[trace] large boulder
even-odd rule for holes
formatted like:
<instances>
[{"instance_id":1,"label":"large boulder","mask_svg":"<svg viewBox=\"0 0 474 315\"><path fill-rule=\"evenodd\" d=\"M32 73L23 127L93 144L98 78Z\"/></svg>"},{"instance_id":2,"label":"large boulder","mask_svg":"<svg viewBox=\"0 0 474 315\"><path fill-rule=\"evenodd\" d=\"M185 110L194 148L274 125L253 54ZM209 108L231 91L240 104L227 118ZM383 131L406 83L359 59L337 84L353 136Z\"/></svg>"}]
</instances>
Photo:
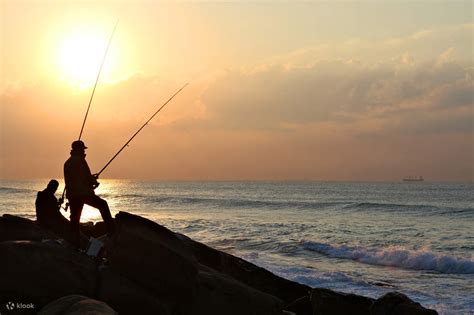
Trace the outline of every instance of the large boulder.
<instances>
[{"instance_id":1,"label":"large boulder","mask_svg":"<svg viewBox=\"0 0 474 315\"><path fill-rule=\"evenodd\" d=\"M390 292L375 301L370 310L370 315L434 315L438 314L435 310L427 309L412 300L405 295L401 293L397 292Z\"/></svg>"},{"instance_id":2,"label":"large boulder","mask_svg":"<svg viewBox=\"0 0 474 315\"><path fill-rule=\"evenodd\" d=\"M39 241L43 239L51 239L58 238L58 236L52 232L48 230L43 228L35 221L20 217L8 214L4 214L4 215L0 217L0 242L7 241L22 240L26 240Z\"/></svg>"},{"instance_id":3,"label":"large boulder","mask_svg":"<svg viewBox=\"0 0 474 315\"><path fill-rule=\"evenodd\" d=\"M105 303L100 301L83 296L79 295L70 295L58 299L50 303L41 309L41 311L37 314L42 315L80 315L84 314L91 315L117 315L118 313L113 309Z\"/></svg>"},{"instance_id":4,"label":"large boulder","mask_svg":"<svg viewBox=\"0 0 474 315\"><path fill-rule=\"evenodd\" d=\"M6 241L0 243L0 302L5 303L9 301L27 303L33 303L36 310L49 302L65 295L76 294L91 296L95 293L96 279L96 266L93 260L82 254L58 244L52 242L46 243L31 241Z\"/></svg>"},{"instance_id":5,"label":"large boulder","mask_svg":"<svg viewBox=\"0 0 474 315\"><path fill-rule=\"evenodd\" d=\"M311 293L311 302L313 306L313 315L337 315L341 314L362 315L368 315L370 312L370 308L375 300L370 298L353 294L342 293L322 288L314 288Z\"/></svg>"},{"instance_id":6,"label":"large boulder","mask_svg":"<svg viewBox=\"0 0 474 315\"><path fill-rule=\"evenodd\" d=\"M149 291L141 287L126 277L118 274L109 268L107 267L101 267L99 277L97 291L97 298L112 306L119 314L144 314L167 315L171 314L171 308L157 298Z\"/></svg>"},{"instance_id":7,"label":"large boulder","mask_svg":"<svg viewBox=\"0 0 474 315\"><path fill-rule=\"evenodd\" d=\"M193 240L186 236L181 234L176 234L183 240L199 262L201 264L232 277L237 280L242 282L249 286L261 291L277 297L282 300L285 304L289 304L300 298L308 295L311 290L311 287L291 281L278 276L265 269L255 265L242 259L221 251L217 250L206 245Z\"/></svg>"},{"instance_id":8,"label":"large boulder","mask_svg":"<svg viewBox=\"0 0 474 315\"><path fill-rule=\"evenodd\" d=\"M245 314L252 315L265 314L269 315L276 314L282 314L283 304L278 298L256 290L230 277L211 270L199 272L198 281L198 288L191 305L192 312L188 314L198 314L219 315L223 314L232 315L238 315Z\"/></svg>"},{"instance_id":9,"label":"large boulder","mask_svg":"<svg viewBox=\"0 0 474 315\"><path fill-rule=\"evenodd\" d=\"M116 233L107 244L106 249L107 255L111 268L144 288L165 303L173 313L185 313L187 306L179 301L185 300L191 300L196 288L198 268L197 263L192 255L186 253L182 242L176 237L174 233L155 223L141 217L122 212L116 216Z\"/></svg>"}]
</instances>

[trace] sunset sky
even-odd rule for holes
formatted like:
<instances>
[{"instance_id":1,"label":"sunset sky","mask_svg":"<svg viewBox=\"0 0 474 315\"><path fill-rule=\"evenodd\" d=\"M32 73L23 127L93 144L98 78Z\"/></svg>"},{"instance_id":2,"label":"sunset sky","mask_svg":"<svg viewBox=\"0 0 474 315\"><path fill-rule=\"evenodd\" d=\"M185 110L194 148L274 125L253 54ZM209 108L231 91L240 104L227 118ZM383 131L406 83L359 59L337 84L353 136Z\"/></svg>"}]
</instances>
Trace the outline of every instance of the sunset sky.
<instances>
[{"instance_id":1,"label":"sunset sky","mask_svg":"<svg viewBox=\"0 0 474 315\"><path fill-rule=\"evenodd\" d=\"M327 180L398 181L407 175L422 176L431 181L472 181L474 176L474 113L473 10L471 1L346 1L305 2L281 1L252 2L64 1L0 1L0 179L62 178L63 163L69 156L71 142L77 139L103 54L115 23L119 20L96 92L82 138L88 147L87 158L92 172L98 171L158 107L186 82L191 84L170 103L109 167L101 177L167 180Z\"/></svg>"}]
</instances>

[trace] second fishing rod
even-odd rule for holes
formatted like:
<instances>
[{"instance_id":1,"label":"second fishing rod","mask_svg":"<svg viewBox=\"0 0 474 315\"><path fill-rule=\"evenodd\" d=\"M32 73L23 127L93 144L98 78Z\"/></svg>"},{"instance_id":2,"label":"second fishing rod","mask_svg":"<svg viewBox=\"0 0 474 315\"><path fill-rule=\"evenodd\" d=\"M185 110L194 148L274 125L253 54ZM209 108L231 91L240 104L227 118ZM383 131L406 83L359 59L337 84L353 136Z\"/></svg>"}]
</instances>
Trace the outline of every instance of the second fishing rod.
<instances>
[{"instance_id":1,"label":"second fishing rod","mask_svg":"<svg viewBox=\"0 0 474 315\"><path fill-rule=\"evenodd\" d=\"M155 111L151 117L134 133L131 137L118 151L105 165L98 173L94 174L94 175L97 179L100 175L115 159L128 145L141 131L167 104L186 87L189 83L186 83L176 92L164 103L159 107L157 111Z\"/></svg>"},{"instance_id":2,"label":"second fishing rod","mask_svg":"<svg viewBox=\"0 0 474 315\"><path fill-rule=\"evenodd\" d=\"M97 180L101 173L115 160L115 159L142 130L143 130L154 117L177 95L190 83L186 83L176 92L164 103L156 110L153 114L127 141L117 152L105 165L99 172L93 175ZM63 193L63 197L61 197L61 201L65 200L64 199L64 193L66 189L65 189ZM68 205L67 203L65 209L67 212Z\"/></svg>"}]
</instances>

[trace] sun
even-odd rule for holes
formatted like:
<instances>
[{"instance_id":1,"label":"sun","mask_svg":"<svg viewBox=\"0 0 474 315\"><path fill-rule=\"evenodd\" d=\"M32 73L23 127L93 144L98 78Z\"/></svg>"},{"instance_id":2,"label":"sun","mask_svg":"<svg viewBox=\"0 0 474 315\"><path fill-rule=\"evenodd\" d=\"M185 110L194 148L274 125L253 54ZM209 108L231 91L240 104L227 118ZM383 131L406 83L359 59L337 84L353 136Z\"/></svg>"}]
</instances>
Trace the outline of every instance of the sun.
<instances>
[{"instance_id":1,"label":"sun","mask_svg":"<svg viewBox=\"0 0 474 315\"><path fill-rule=\"evenodd\" d=\"M57 60L58 69L60 73L61 78L71 84L77 85L82 87L86 87L94 84L101 64L108 45L110 34L108 36L103 32L89 28L79 28L66 34L59 44ZM113 44L109 49L101 73L101 80L105 80L110 74L116 64L116 53L112 53Z\"/></svg>"}]
</instances>

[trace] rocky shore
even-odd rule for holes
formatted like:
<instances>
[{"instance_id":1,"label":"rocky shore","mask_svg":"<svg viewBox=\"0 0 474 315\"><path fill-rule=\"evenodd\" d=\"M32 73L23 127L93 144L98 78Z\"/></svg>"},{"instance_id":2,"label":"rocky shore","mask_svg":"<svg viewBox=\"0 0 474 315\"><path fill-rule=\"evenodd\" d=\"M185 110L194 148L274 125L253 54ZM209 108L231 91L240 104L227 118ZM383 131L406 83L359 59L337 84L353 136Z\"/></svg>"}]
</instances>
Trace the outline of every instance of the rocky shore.
<instances>
[{"instance_id":1,"label":"rocky shore","mask_svg":"<svg viewBox=\"0 0 474 315\"><path fill-rule=\"evenodd\" d=\"M428 310L401 293L393 292L376 299L337 292L322 288L314 288L281 278L264 269L235 256L214 249L144 218L121 211L116 217L117 233L105 243L105 259L90 257L70 247L67 242L58 241L58 236L27 219L6 214L0 217L0 314L164 314L220 314L299 314L303 315L318 314L367 314L374 315L391 314L395 315L438 314L433 310ZM84 232L90 236L98 237L104 233L105 228L101 223L84 225Z\"/></svg>"}]
</instances>

